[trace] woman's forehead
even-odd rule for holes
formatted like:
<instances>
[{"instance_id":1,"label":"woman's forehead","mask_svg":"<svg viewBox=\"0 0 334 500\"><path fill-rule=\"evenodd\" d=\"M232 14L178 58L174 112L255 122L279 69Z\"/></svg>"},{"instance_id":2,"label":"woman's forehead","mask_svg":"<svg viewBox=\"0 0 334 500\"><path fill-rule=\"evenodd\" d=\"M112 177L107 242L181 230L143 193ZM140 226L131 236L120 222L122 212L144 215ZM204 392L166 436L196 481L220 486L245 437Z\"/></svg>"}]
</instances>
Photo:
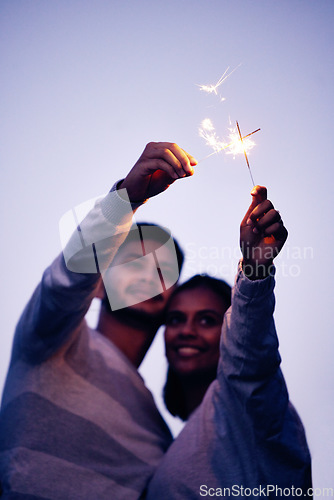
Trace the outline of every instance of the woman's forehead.
<instances>
[{"instance_id":1,"label":"woman's forehead","mask_svg":"<svg viewBox=\"0 0 334 500\"><path fill-rule=\"evenodd\" d=\"M209 288L205 286L200 286L195 288L182 290L174 295L170 301L167 310L191 310L214 309L218 309L220 310L224 301L223 297L222 297L215 292Z\"/></svg>"}]
</instances>

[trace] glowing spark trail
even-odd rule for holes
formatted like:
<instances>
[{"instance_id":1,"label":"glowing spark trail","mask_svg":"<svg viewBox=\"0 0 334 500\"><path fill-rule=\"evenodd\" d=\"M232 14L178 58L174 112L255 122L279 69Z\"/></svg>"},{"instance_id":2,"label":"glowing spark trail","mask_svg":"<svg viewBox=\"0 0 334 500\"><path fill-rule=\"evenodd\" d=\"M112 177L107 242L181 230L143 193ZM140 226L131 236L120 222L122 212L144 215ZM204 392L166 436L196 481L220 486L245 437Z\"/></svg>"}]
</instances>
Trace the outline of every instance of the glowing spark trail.
<instances>
[{"instance_id":1,"label":"glowing spark trail","mask_svg":"<svg viewBox=\"0 0 334 500\"><path fill-rule=\"evenodd\" d=\"M219 140L219 139L216 134L215 129L213 125L211 119L207 118L202 121L201 128L199 128L199 133L201 137L205 139L207 145L213 148L215 152L211 154L213 154L218 152L226 148L227 144L223 141Z\"/></svg>"},{"instance_id":2,"label":"glowing spark trail","mask_svg":"<svg viewBox=\"0 0 334 500\"><path fill-rule=\"evenodd\" d=\"M240 65L235 68L228 74L227 73L229 69L229 66L216 84L204 85L198 85L200 89L201 90L211 94L212 93L213 93L218 96L217 90L220 85L230 76L232 75L232 74ZM224 98L221 99L224 100Z\"/></svg>"}]
</instances>

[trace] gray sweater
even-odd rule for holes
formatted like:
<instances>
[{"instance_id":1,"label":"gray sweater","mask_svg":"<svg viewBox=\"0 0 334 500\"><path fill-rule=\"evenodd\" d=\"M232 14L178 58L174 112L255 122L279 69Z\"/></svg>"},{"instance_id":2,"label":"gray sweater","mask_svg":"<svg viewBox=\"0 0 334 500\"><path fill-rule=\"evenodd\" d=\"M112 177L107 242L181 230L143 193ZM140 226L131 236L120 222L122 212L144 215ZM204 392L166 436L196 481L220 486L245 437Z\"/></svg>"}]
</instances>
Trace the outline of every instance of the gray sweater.
<instances>
[{"instance_id":1,"label":"gray sweater","mask_svg":"<svg viewBox=\"0 0 334 500\"><path fill-rule=\"evenodd\" d=\"M0 477L4 499L104 500L117 499L138 499L172 439L170 432L157 410L151 395L137 371L122 353L107 338L87 327L84 317L94 295L99 278L95 264L96 253L101 267L107 267L126 235L132 221L132 207L111 192L104 201L96 205L73 235L64 252L68 267L80 272L69 271L61 254L48 269L25 310L16 329L10 366L4 391L0 416ZM65 221L76 223L70 212ZM94 255L91 244L96 243Z\"/></svg>"},{"instance_id":2,"label":"gray sweater","mask_svg":"<svg viewBox=\"0 0 334 500\"><path fill-rule=\"evenodd\" d=\"M209 388L201 405L193 414L181 433L168 450L158 468L149 486L147 500L190 500L205 497L236 497L245 496L249 498L295 496L293 488L302 488L297 493L306 493L311 484L311 462L302 424L288 397L286 385L281 371L278 344L273 318L274 304L274 277L258 281L249 281L239 269L232 297L232 305L225 316L221 341L221 354L217 378ZM283 496L283 488L288 488Z\"/></svg>"}]
</instances>

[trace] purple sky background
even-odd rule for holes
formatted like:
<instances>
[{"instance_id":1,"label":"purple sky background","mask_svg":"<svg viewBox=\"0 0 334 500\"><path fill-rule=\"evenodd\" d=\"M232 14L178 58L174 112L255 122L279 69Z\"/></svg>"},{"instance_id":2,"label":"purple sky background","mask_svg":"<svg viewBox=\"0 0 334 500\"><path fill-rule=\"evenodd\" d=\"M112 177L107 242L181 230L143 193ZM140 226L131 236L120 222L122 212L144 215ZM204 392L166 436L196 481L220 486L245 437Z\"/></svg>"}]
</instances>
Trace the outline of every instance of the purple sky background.
<instances>
[{"instance_id":1,"label":"purple sky background","mask_svg":"<svg viewBox=\"0 0 334 500\"><path fill-rule=\"evenodd\" d=\"M2 192L1 197L2 242L1 255L3 282L1 293L3 328L0 353L0 388L4 383L15 325L23 308L40 279L44 269L61 250L58 223L63 214L80 203L108 191L115 181L125 176L149 141L169 141L177 143L199 160L211 152L197 132L202 120L210 116L219 135L226 136L229 122L237 120L245 134L259 127L261 131L254 136L256 146L249 156L255 182L268 187L268 196L279 210L289 231L289 239L277 263L276 320L284 371L291 397L304 422L312 454L315 487L333 487L334 446L333 289L331 280L334 241L329 216L333 211L333 174L334 2L330 0L232 0L111 1L103 0L3 0L0 5L0 112ZM199 163L192 178L178 181L160 196L149 201L137 214L136 219L157 222L169 227L186 250L188 260L181 279L206 270L233 283L239 257L238 242L239 224L249 204L252 186L243 155L234 157L221 153ZM166 374L161 331L141 370L162 409L160 392ZM237 69L218 89L224 101L200 91L198 85L215 83L228 67ZM167 419L175 431L179 424Z\"/></svg>"}]
</instances>

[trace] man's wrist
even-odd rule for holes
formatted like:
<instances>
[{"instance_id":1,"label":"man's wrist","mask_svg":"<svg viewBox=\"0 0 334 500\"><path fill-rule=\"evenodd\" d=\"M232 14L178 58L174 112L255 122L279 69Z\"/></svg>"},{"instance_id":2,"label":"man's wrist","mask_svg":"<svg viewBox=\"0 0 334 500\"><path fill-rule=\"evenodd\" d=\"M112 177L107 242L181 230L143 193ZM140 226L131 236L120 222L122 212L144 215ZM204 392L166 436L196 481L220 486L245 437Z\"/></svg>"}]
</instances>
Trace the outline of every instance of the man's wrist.
<instances>
[{"instance_id":1,"label":"man's wrist","mask_svg":"<svg viewBox=\"0 0 334 500\"><path fill-rule=\"evenodd\" d=\"M126 201L130 201L132 208L133 212L134 211L140 206L145 203L146 203L147 199L146 199L142 201L133 201L133 200L129 198L127 189L123 186L124 180L123 178L115 183L112 189L113 190L117 191L121 199L125 200ZM126 193L126 197L125 198L122 194L122 190Z\"/></svg>"}]
</instances>

